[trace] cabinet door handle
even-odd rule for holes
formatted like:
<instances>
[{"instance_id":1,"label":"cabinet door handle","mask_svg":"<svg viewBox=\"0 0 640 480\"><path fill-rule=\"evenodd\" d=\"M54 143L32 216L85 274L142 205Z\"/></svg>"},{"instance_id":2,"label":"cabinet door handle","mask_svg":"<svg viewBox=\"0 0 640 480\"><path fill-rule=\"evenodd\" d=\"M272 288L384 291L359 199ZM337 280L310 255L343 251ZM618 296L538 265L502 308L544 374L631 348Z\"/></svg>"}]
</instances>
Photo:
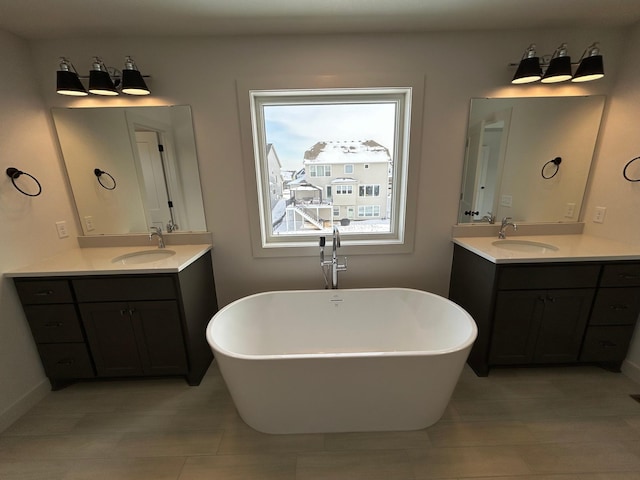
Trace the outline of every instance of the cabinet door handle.
<instances>
[{"instance_id":1,"label":"cabinet door handle","mask_svg":"<svg viewBox=\"0 0 640 480\"><path fill-rule=\"evenodd\" d=\"M35 296L48 296L53 294L55 292L52 290L44 290L34 293Z\"/></svg>"},{"instance_id":2,"label":"cabinet door handle","mask_svg":"<svg viewBox=\"0 0 640 480\"><path fill-rule=\"evenodd\" d=\"M553 303L554 302L557 300L555 298L551 296L547 296L547 300Z\"/></svg>"},{"instance_id":3,"label":"cabinet door handle","mask_svg":"<svg viewBox=\"0 0 640 480\"><path fill-rule=\"evenodd\" d=\"M123 316L127 314L129 312L125 309L121 309L120 311L120 315Z\"/></svg>"},{"instance_id":4,"label":"cabinet door handle","mask_svg":"<svg viewBox=\"0 0 640 480\"><path fill-rule=\"evenodd\" d=\"M49 322L44 324L45 327L62 327L63 325L63 323L61 322Z\"/></svg>"},{"instance_id":5,"label":"cabinet door handle","mask_svg":"<svg viewBox=\"0 0 640 480\"><path fill-rule=\"evenodd\" d=\"M58 365L72 365L74 362L74 360L72 359L62 359L57 362Z\"/></svg>"},{"instance_id":6,"label":"cabinet door handle","mask_svg":"<svg viewBox=\"0 0 640 480\"><path fill-rule=\"evenodd\" d=\"M601 347L604 348L612 348L617 346L615 343L607 340L604 340L599 342Z\"/></svg>"},{"instance_id":7,"label":"cabinet door handle","mask_svg":"<svg viewBox=\"0 0 640 480\"><path fill-rule=\"evenodd\" d=\"M625 310L629 308L629 306L625 304L618 304L616 305L609 305L609 308L613 310L618 311Z\"/></svg>"},{"instance_id":8,"label":"cabinet door handle","mask_svg":"<svg viewBox=\"0 0 640 480\"><path fill-rule=\"evenodd\" d=\"M135 312L136 311L135 308L130 308L128 311L129 315L133 315Z\"/></svg>"}]
</instances>

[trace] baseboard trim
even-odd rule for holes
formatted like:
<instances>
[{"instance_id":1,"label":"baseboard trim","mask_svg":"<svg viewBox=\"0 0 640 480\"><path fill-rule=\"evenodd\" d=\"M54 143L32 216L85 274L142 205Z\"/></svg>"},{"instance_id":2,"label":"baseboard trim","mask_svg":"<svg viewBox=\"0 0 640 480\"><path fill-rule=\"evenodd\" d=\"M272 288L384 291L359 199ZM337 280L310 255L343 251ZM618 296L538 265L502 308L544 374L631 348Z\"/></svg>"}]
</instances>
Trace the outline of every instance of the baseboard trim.
<instances>
[{"instance_id":1,"label":"baseboard trim","mask_svg":"<svg viewBox=\"0 0 640 480\"><path fill-rule=\"evenodd\" d=\"M51 390L51 386L47 378L46 378L30 391L25 394L12 405L0 413L0 433L7 429L11 425L32 408L48 394Z\"/></svg>"},{"instance_id":2,"label":"baseboard trim","mask_svg":"<svg viewBox=\"0 0 640 480\"><path fill-rule=\"evenodd\" d=\"M640 365L637 364L628 360L625 360L621 367L621 372L634 381L640 384Z\"/></svg>"}]
</instances>

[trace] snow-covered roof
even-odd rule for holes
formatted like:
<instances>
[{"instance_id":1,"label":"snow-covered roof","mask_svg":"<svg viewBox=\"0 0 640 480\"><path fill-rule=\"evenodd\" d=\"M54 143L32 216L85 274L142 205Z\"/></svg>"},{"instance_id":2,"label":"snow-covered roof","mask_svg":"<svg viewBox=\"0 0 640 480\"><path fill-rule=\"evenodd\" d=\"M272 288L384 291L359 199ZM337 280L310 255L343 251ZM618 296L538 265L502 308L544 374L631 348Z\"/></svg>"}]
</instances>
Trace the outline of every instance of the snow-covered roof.
<instances>
[{"instance_id":1,"label":"snow-covered roof","mask_svg":"<svg viewBox=\"0 0 640 480\"><path fill-rule=\"evenodd\" d=\"M313 163L332 164L369 163L387 163L391 161L391 157L387 148L372 140L356 140L354 141L336 141L318 142L310 149L305 152L304 159L305 164Z\"/></svg>"},{"instance_id":2,"label":"snow-covered roof","mask_svg":"<svg viewBox=\"0 0 640 480\"><path fill-rule=\"evenodd\" d=\"M331 181L332 184L341 183L357 183L357 180L353 178L349 178L343 177L345 178L336 178Z\"/></svg>"}]
</instances>

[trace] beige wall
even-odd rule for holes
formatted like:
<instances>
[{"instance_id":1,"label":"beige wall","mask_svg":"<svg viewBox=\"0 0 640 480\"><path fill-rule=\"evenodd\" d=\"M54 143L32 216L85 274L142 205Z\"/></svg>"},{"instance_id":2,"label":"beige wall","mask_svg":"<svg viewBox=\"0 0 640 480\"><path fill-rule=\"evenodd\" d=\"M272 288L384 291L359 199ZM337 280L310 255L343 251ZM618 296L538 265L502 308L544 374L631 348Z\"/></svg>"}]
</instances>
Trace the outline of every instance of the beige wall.
<instances>
[{"instance_id":1,"label":"beige wall","mask_svg":"<svg viewBox=\"0 0 640 480\"><path fill-rule=\"evenodd\" d=\"M48 121L47 114L35 80L28 45L14 36L0 31L0 64L6 65L0 78L0 188L0 224L2 228L0 255L0 273L62 251L76 245L75 217ZM28 327L11 280L3 277L0 284L0 431L49 391L49 384L44 374ZM15 190L5 172L8 167L15 167L36 177L42 185L42 195L28 198ZM57 237L55 222L66 219L70 237L62 240ZM27 191L35 193L35 186L28 183L26 176L17 179Z\"/></svg>"},{"instance_id":2,"label":"beige wall","mask_svg":"<svg viewBox=\"0 0 640 480\"><path fill-rule=\"evenodd\" d=\"M3 130L0 135L2 169L19 159L45 182L46 194L38 199L21 198L0 178L0 222L9 234L0 251L1 271L69 247L75 240L57 240L54 221L67 219L72 237L77 235L68 192L52 135L48 108L56 106L187 104L192 106L207 223L215 241L214 264L218 296L221 306L246 294L273 289L322 288L323 283L317 257L253 258L247 212L255 207L246 201L235 80L258 75L307 75L399 71L426 75L421 157L409 159L420 164L417 196L412 199L418 209L414 252L407 254L353 255L341 280L342 287L407 286L447 295L451 258L450 230L456 218L470 98L489 96L536 96L592 94L610 94L620 69L622 81L609 111L609 125L601 151L606 154L595 172L604 178L593 183L590 206L607 202L606 234L639 241L640 214L638 185L616 183L620 163L638 152L633 152L640 89L635 85L635 67L621 68L621 56L629 31L614 30L362 35L161 38L44 40L26 44L9 35L0 35L0 57L7 68L0 80L0 99ZM133 55L142 71L151 75L152 98L69 99L54 94L56 62L61 54L70 57L78 69L87 73L92 55L101 55L108 65L120 66L125 55ZM506 64L518 60L526 46L536 41L541 52L552 52L561 41L568 42L573 56L578 56L587 44L600 40L608 75L603 80L583 85L509 86L512 71ZM44 380L15 293L3 281L0 301L3 314L0 329L0 413ZM633 60L640 42L635 31L626 59ZM604 162L614 162L617 166L610 172ZM38 90L44 97L44 106L38 98Z\"/></svg>"}]
</instances>

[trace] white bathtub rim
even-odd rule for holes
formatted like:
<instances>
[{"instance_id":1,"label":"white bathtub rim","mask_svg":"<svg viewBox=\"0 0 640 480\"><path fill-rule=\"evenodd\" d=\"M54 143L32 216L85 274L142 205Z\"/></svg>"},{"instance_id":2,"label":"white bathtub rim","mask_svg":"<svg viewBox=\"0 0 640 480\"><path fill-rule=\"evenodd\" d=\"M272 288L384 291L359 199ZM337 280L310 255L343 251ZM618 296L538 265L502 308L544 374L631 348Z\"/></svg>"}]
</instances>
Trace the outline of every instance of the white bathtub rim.
<instances>
[{"instance_id":1,"label":"white bathtub rim","mask_svg":"<svg viewBox=\"0 0 640 480\"><path fill-rule=\"evenodd\" d=\"M269 354L248 354L233 352L221 346L212 338L213 334L211 332L215 319L236 304L250 298L281 293L301 293L328 292L324 289L306 290L288 290L260 292L237 299L219 310L210 320L206 329L206 338L211 348L217 353L233 358L251 361L300 359L311 359L332 358L341 359L345 358L396 357L435 356L455 353L471 348L477 337L477 324L468 312L456 303L444 297L433 293L415 289L399 287L383 287L377 288L341 289L337 292L385 290L403 291L417 293L439 298L437 300L447 302L469 320L471 325L471 331L468 337L462 342L452 347L443 349L421 350L402 350L350 352L324 352Z\"/></svg>"}]
</instances>

